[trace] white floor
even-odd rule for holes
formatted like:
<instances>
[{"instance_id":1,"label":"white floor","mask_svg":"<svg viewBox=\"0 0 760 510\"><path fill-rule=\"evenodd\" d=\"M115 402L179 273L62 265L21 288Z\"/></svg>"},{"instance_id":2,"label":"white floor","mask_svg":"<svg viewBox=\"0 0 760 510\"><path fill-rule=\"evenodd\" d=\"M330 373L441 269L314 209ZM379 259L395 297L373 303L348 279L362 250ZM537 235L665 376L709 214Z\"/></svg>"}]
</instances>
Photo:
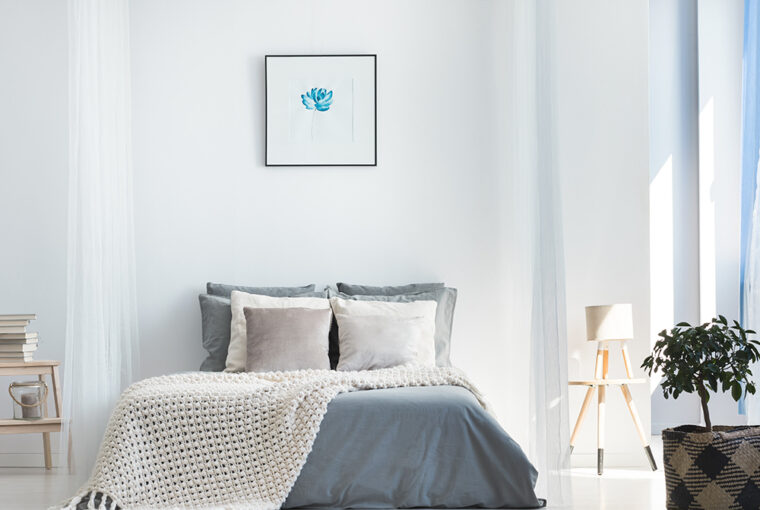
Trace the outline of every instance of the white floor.
<instances>
[{"instance_id":1,"label":"white floor","mask_svg":"<svg viewBox=\"0 0 760 510\"><path fill-rule=\"evenodd\" d=\"M595 468L577 468L572 471L572 489L573 497L572 506L560 507L549 504L548 509L599 510L635 510L658 509L665 507L665 491L663 471L661 466L657 473L645 468L607 468L603 476L597 476ZM55 469L48 472L41 468L0 468L0 507L4 510L40 510L62 501L73 493L77 489L71 486L71 477L62 470ZM656 439L653 444L658 464L662 464L659 449Z\"/></svg>"}]
</instances>

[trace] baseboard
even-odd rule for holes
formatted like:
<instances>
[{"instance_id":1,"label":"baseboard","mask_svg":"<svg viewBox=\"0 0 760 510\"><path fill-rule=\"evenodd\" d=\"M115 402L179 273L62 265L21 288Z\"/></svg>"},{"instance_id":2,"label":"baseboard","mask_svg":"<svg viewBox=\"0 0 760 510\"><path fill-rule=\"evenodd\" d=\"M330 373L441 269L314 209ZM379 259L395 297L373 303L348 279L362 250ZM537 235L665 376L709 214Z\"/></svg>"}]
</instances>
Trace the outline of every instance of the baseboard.
<instances>
[{"instance_id":1,"label":"baseboard","mask_svg":"<svg viewBox=\"0 0 760 510\"><path fill-rule=\"evenodd\" d=\"M0 467L39 467L44 468L44 457L43 453L0 453ZM60 467L58 452L51 452L51 455L53 467Z\"/></svg>"}]
</instances>

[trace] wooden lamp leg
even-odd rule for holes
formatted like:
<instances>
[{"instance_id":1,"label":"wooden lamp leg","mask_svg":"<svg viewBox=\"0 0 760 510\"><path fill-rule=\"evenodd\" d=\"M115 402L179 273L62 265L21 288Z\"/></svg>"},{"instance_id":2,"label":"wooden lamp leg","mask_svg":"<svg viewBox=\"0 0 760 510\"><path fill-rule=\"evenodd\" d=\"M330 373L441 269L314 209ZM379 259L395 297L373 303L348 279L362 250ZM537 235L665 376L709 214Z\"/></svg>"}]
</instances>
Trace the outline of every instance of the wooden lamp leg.
<instances>
[{"instance_id":1,"label":"wooden lamp leg","mask_svg":"<svg viewBox=\"0 0 760 510\"><path fill-rule=\"evenodd\" d=\"M633 373L626 342L624 341L621 346L621 350L625 368L628 379L633 379Z\"/></svg>"},{"instance_id":2,"label":"wooden lamp leg","mask_svg":"<svg viewBox=\"0 0 760 510\"><path fill-rule=\"evenodd\" d=\"M627 385L621 385L622 392L641 442L644 447L650 466L653 471L657 471L657 466L649 444L647 440L635 405L632 398L631 394ZM627 376L630 379L634 378L626 341L621 344L621 351Z\"/></svg>"},{"instance_id":3,"label":"wooden lamp leg","mask_svg":"<svg viewBox=\"0 0 760 510\"><path fill-rule=\"evenodd\" d=\"M603 362L605 350L603 343L599 343L597 349L596 359L595 363L594 378L597 379L602 379L604 360Z\"/></svg>"},{"instance_id":4,"label":"wooden lamp leg","mask_svg":"<svg viewBox=\"0 0 760 510\"><path fill-rule=\"evenodd\" d=\"M606 385L599 385L598 406L597 441L598 445L597 460L598 475L602 475L603 471L604 457L605 428L606 406ZM603 342L598 346L602 353L602 379L608 379L609 363L609 351L607 342Z\"/></svg>"},{"instance_id":5,"label":"wooden lamp leg","mask_svg":"<svg viewBox=\"0 0 760 510\"><path fill-rule=\"evenodd\" d=\"M586 414L591 402L595 388L594 386L590 386L587 390L583 403L570 439L570 453L572 453L581 425L584 420Z\"/></svg>"},{"instance_id":6,"label":"wooden lamp leg","mask_svg":"<svg viewBox=\"0 0 760 510\"><path fill-rule=\"evenodd\" d=\"M600 385L598 389L598 403L597 438L598 450L597 465L598 475L602 475L603 471L604 443L605 437L605 431L604 427L606 410L606 385Z\"/></svg>"},{"instance_id":7,"label":"wooden lamp leg","mask_svg":"<svg viewBox=\"0 0 760 510\"><path fill-rule=\"evenodd\" d=\"M623 384L620 387L629 410L640 440L645 450L650 466L653 471L657 471L657 466L649 444L646 438L636 407L634 403L629 389L627 385Z\"/></svg>"},{"instance_id":8,"label":"wooden lamp leg","mask_svg":"<svg viewBox=\"0 0 760 510\"><path fill-rule=\"evenodd\" d=\"M587 391L573 431L570 440L570 453L572 453L582 422L583 422L594 392L594 386L590 386ZM595 363L594 375L595 379L601 378L604 361L604 353L601 342L597 349L597 353Z\"/></svg>"}]
</instances>

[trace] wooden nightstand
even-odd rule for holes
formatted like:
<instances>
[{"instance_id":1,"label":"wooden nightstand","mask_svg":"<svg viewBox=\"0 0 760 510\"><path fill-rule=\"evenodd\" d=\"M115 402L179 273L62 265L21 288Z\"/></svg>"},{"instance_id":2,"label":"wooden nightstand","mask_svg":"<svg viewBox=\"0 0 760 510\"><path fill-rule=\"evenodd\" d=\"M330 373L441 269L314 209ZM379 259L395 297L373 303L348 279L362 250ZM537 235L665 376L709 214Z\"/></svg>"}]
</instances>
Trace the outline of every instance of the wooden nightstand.
<instances>
[{"instance_id":1,"label":"wooden nightstand","mask_svg":"<svg viewBox=\"0 0 760 510\"><path fill-rule=\"evenodd\" d=\"M42 433L45 464L46 469L52 469L52 461L50 449L50 432L61 432L62 420L61 386L58 371L59 361L32 361L30 362L6 362L0 363L0 376L37 375L40 381L44 381L46 375L50 377L51 383L49 390L53 397L56 412L55 417L48 417L48 406L47 401L42 407L43 417L38 419L0 419L0 434L11 434Z\"/></svg>"}]
</instances>

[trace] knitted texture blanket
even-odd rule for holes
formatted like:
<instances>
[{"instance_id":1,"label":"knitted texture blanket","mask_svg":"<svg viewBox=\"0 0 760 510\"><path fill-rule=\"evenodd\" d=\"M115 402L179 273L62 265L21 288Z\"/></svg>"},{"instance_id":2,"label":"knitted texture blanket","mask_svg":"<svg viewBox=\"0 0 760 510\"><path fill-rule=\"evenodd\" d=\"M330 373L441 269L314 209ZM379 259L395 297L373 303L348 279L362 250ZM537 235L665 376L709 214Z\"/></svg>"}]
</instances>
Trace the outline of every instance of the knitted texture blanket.
<instances>
[{"instance_id":1,"label":"knitted texture blanket","mask_svg":"<svg viewBox=\"0 0 760 510\"><path fill-rule=\"evenodd\" d=\"M274 510L282 506L307 459L330 401L339 393L361 390L415 386L455 385L469 389L485 408L486 403L475 387L457 368L397 367L373 371L343 372L325 370L261 373L192 373L151 378L134 384L123 393L110 418L91 477L74 498L57 508L69 510L89 509L110 510L185 509Z\"/></svg>"}]
</instances>

